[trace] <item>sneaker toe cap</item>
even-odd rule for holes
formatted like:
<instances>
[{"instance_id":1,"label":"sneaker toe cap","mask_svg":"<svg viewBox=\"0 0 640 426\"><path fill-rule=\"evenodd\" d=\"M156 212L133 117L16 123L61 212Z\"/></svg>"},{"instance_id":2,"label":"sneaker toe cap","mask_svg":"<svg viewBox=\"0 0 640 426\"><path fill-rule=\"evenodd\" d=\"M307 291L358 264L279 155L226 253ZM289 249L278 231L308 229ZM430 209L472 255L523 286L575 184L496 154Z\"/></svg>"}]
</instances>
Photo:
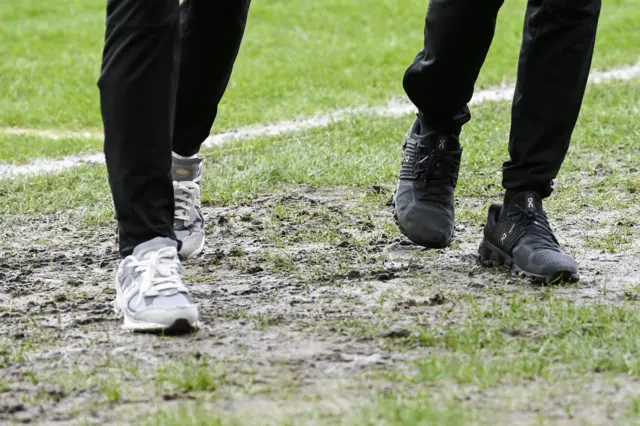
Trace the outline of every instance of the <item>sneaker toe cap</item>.
<instances>
[{"instance_id":1,"label":"sneaker toe cap","mask_svg":"<svg viewBox=\"0 0 640 426\"><path fill-rule=\"evenodd\" d=\"M449 212L434 205L428 206L422 206L415 204L401 208L396 208L395 214L396 222L402 233L413 242L419 245L429 248L443 248L448 246L453 238L454 230L454 222Z\"/></svg>"},{"instance_id":2,"label":"sneaker toe cap","mask_svg":"<svg viewBox=\"0 0 640 426\"><path fill-rule=\"evenodd\" d=\"M445 248L450 245L454 233L442 230L436 230L430 229L414 224L407 227L402 227L402 231L406 237L414 243L427 248Z\"/></svg>"},{"instance_id":3,"label":"sneaker toe cap","mask_svg":"<svg viewBox=\"0 0 640 426\"><path fill-rule=\"evenodd\" d=\"M555 280L570 281L576 280L578 276L578 266L575 260L570 256L564 253L550 250L546 250L533 253L528 257L528 263L525 265L516 265L523 271L537 277L542 280L550 282Z\"/></svg>"},{"instance_id":4,"label":"sneaker toe cap","mask_svg":"<svg viewBox=\"0 0 640 426\"><path fill-rule=\"evenodd\" d=\"M194 325L198 323L198 311L196 305L182 305L184 306L160 307L150 307L141 312L136 315L136 321L139 323L145 323L150 325L157 325L167 327L172 326L176 321L185 320L190 324Z\"/></svg>"}]
</instances>

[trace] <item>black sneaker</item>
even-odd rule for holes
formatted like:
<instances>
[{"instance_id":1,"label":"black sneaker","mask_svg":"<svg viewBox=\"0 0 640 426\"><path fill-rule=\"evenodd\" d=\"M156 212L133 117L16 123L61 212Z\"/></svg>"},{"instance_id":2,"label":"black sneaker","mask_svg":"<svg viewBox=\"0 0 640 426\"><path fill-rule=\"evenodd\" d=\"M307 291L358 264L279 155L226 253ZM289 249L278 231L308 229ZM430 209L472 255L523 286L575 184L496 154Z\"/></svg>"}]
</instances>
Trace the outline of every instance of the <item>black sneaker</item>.
<instances>
[{"instance_id":1,"label":"black sneaker","mask_svg":"<svg viewBox=\"0 0 640 426\"><path fill-rule=\"evenodd\" d=\"M403 156L398 185L393 198L394 219L401 232L414 243L429 248L444 248L450 244L454 234L454 190L456 186L462 152L457 135L428 132L421 134L421 121L417 119L406 135L403 147Z\"/></svg>"},{"instance_id":2,"label":"black sneaker","mask_svg":"<svg viewBox=\"0 0 640 426\"><path fill-rule=\"evenodd\" d=\"M490 205L487 222L484 229L484 238L479 249L479 261L486 266L499 266L503 265L515 271L518 275L536 282L546 283L559 282L575 282L579 280L578 267L574 259L562 251L550 227L547 216L542 206L542 200L537 193L523 192L515 196L506 208L499 204Z\"/></svg>"}]
</instances>

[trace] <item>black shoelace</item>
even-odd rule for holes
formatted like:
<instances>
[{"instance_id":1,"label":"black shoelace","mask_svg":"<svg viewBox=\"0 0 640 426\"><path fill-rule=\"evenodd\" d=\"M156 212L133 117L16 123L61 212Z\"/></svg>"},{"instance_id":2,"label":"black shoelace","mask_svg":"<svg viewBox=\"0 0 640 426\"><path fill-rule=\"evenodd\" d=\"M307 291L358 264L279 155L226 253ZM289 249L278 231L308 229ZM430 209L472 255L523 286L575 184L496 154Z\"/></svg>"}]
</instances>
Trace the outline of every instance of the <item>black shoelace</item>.
<instances>
[{"instance_id":1,"label":"black shoelace","mask_svg":"<svg viewBox=\"0 0 640 426\"><path fill-rule=\"evenodd\" d=\"M515 222L517 226L522 227L526 235L535 235L540 238L534 240L536 249L549 249L559 251L559 245L554 235L547 218L546 214L533 208L522 209L519 206L517 211L507 212L507 218Z\"/></svg>"},{"instance_id":2,"label":"black shoelace","mask_svg":"<svg viewBox=\"0 0 640 426\"><path fill-rule=\"evenodd\" d=\"M426 147L419 147L421 159L418 163L416 172L419 176L424 174L426 181L445 181L449 180L455 186L457 183L460 160L459 158L446 152L438 150L432 150ZM422 155L429 150L424 156Z\"/></svg>"}]
</instances>

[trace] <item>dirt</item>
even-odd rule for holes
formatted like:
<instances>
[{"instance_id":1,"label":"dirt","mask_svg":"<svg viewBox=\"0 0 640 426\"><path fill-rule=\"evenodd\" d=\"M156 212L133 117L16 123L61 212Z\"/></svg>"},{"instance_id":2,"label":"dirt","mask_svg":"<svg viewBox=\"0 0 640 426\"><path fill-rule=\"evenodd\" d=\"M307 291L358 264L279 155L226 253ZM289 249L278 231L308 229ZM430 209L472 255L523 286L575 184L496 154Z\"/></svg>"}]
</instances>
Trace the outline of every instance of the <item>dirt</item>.
<instances>
[{"instance_id":1,"label":"dirt","mask_svg":"<svg viewBox=\"0 0 640 426\"><path fill-rule=\"evenodd\" d=\"M249 413L257 419L295 417L319 406L329 419L368 401L367 392L348 391L358 386L371 387L364 373L401 368L429 352L427 348L395 348L387 342L408 337L417 329L462 313L459 299L469 295L480 303L488 303L506 293L520 291L537 292L541 289L497 270L488 270L475 263L475 253L482 233L481 223L458 223L455 244L449 249L431 252L411 245L393 227L390 211L383 201L391 195L388 188L374 187L366 191L347 188L314 189L302 187L291 193L262 197L245 206L206 207L207 247L201 257L184 263L190 288L199 303L203 327L197 334L171 338L123 333L119 318L112 312L113 276L118 261L114 226L85 226L77 214L16 218L0 232L0 422L66 424L81 420L98 424L130 422L132 417L189 402L200 389L216 392L206 403L224 413ZM606 234L609 216L596 210L552 222L561 242L581 263L581 284L555 291L579 303L617 302L629 297L631 288L640 282L638 245L611 254L585 244L586 237ZM460 200L461 208L481 210L484 204L476 200ZM182 378L185 364L201 374L191 382ZM464 397L489 402L493 395L471 391ZM571 425L575 418L560 409L557 419ZM523 419L505 417L505 423L516 424ZM639 228L633 235L637 245Z\"/></svg>"}]
</instances>

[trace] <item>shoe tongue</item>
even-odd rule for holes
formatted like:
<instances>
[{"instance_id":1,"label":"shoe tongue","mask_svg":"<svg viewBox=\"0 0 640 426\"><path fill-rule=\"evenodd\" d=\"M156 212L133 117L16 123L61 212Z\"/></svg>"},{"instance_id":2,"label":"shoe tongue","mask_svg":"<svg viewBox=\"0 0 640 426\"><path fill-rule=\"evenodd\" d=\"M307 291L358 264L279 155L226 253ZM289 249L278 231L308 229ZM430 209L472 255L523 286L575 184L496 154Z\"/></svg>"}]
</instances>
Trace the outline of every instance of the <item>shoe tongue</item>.
<instances>
[{"instance_id":1,"label":"shoe tongue","mask_svg":"<svg viewBox=\"0 0 640 426\"><path fill-rule=\"evenodd\" d=\"M133 256L138 259L142 259L147 252L158 250L167 247L173 247L177 249L177 242L173 239L162 237L156 237L156 238L140 244L136 246L133 252Z\"/></svg>"},{"instance_id":2,"label":"shoe tongue","mask_svg":"<svg viewBox=\"0 0 640 426\"><path fill-rule=\"evenodd\" d=\"M518 208L523 210L532 208L538 211L543 211L542 199L537 193L533 192L521 192L514 197L509 204L508 209L512 209L513 206L517 206Z\"/></svg>"},{"instance_id":3,"label":"shoe tongue","mask_svg":"<svg viewBox=\"0 0 640 426\"><path fill-rule=\"evenodd\" d=\"M425 136L425 144L429 147L434 150L454 152L460 151L460 145L459 140L456 136L452 134L448 135L444 134L430 133Z\"/></svg>"},{"instance_id":4,"label":"shoe tongue","mask_svg":"<svg viewBox=\"0 0 640 426\"><path fill-rule=\"evenodd\" d=\"M172 159L171 171L172 181L195 181L201 174L202 164L203 160L199 158L176 158L175 155Z\"/></svg>"}]
</instances>

